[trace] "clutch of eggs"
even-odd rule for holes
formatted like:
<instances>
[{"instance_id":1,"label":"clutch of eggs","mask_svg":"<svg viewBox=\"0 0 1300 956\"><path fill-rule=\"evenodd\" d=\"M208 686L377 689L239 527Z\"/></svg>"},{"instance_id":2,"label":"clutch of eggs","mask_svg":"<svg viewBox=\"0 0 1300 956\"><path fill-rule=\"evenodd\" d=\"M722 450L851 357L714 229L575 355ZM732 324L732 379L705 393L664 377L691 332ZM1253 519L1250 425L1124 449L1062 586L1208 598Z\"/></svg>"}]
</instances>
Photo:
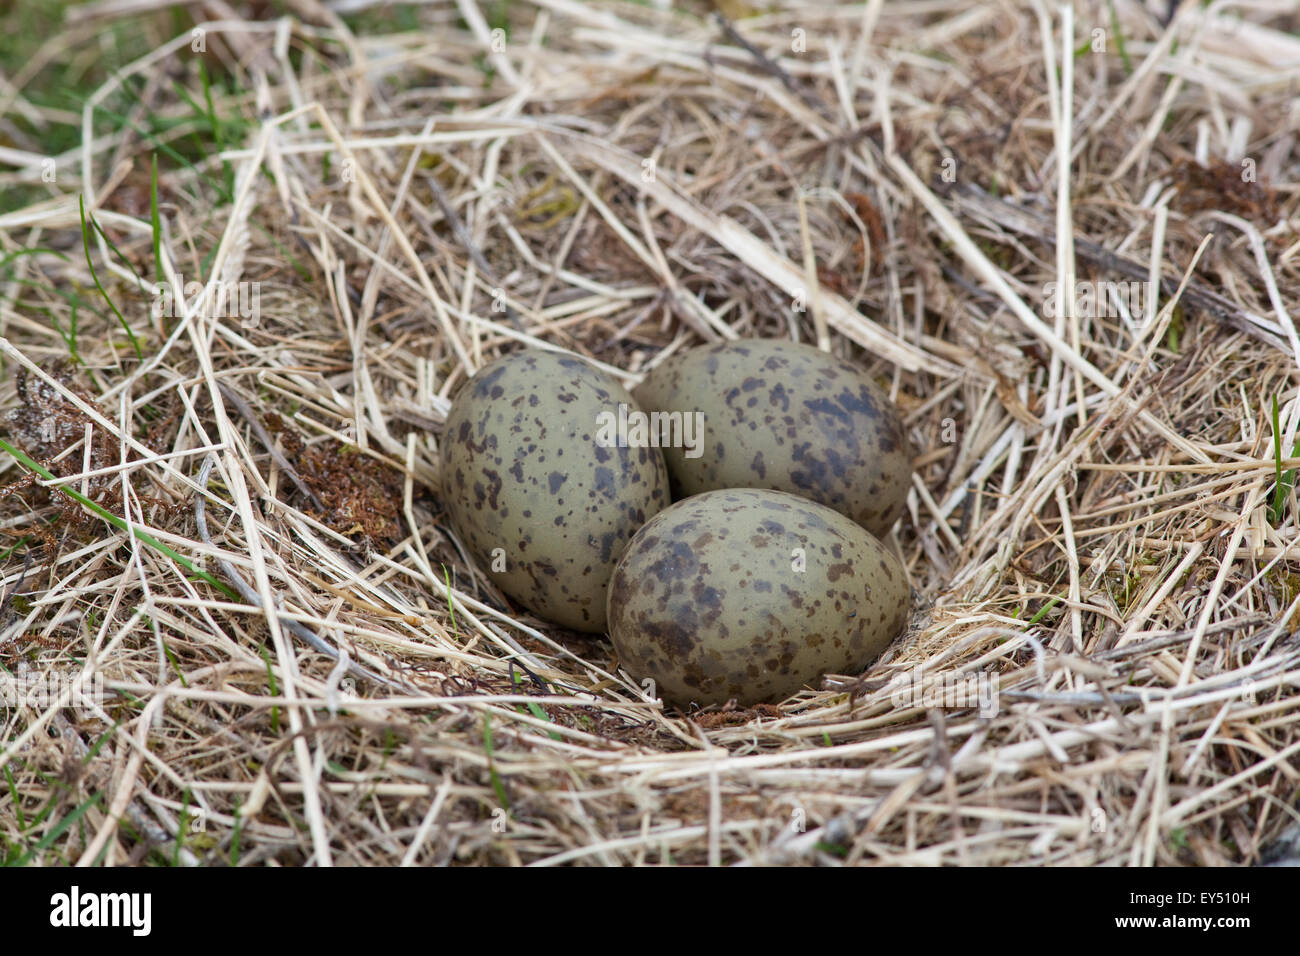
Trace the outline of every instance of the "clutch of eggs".
<instances>
[{"instance_id":1,"label":"clutch of eggs","mask_svg":"<svg viewBox=\"0 0 1300 956\"><path fill-rule=\"evenodd\" d=\"M442 493L451 525L476 562L502 591L542 617L574 630L609 633L621 665L637 679L652 678L665 699L680 705L781 700L828 672L855 673L875 659L903 628L910 596L903 565L878 541L901 515L910 482L910 449L898 410L858 367L807 346L776 340L743 340L698 348L664 362L631 395L615 380L576 356L534 348L514 353L485 366L464 386L452 404L442 445Z\"/></svg>"}]
</instances>

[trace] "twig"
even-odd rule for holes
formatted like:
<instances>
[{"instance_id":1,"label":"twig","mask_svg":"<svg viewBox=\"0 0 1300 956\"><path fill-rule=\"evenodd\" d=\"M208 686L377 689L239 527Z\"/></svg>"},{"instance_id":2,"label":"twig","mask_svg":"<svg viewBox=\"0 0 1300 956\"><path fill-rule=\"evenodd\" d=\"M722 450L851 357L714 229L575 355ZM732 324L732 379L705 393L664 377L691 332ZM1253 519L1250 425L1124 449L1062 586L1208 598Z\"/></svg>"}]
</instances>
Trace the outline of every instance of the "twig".
<instances>
[{"instance_id":1,"label":"twig","mask_svg":"<svg viewBox=\"0 0 1300 956\"><path fill-rule=\"evenodd\" d=\"M1052 227L1045 218L987 193L975 184L935 182L934 189L947 198L955 200L954 208L976 218L983 218L1017 234L1032 237L1054 250L1056 238ZM1183 293L1186 300L1222 322L1279 350L1291 354L1287 342L1266 328L1269 324L1263 317L1247 312L1195 280L1189 280ZM1074 250L1077 255L1093 263L1106 272L1118 274L1145 281L1150 278L1150 266L1118 254L1076 234L1074 238ZM1165 275L1160 279L1162 295L1172 295L1177 289L1181 278Z\"/></svg>"},{"instance_id":2,"label":"twig","mask_svg":"<svg viewBox=\"0 0 1300 956\"><path fill-rule=\"evenodd\" d=\"M789 73L738 32L729 19L721 11L715 11L713 15L714 20L726 35L729 40L746 51L764 71L776 78L792 93L799 96L809 106L821 115L825 114L825 105L823 101L795 83Z\"/></svg>"}]
</instances>

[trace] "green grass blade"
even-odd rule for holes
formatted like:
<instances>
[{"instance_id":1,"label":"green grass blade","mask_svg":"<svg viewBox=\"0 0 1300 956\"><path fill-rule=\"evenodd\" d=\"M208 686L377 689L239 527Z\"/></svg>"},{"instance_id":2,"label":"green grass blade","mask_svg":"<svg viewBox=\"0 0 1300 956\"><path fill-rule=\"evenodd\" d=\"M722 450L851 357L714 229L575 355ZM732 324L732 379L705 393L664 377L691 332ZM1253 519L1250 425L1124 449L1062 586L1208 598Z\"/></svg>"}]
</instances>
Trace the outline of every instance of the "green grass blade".
<instances>
[{"instance_id":1,"label":"green grass blade","mask_svg":"<svg viewBox=\"0 0 1300 956\"><path fill-rule=\"evenodd\" d=\"M1132 74L1133 70L1132 62L1126 48L1123 32L1120 25L1115 5L1113 0L1108 0L1111 30L1114 35L1117 49L1126 74Z\"/></svg>"},{"instance_id":2,"label":"green grass blade","mask_svg":"<svg viewBox=\"0 0 1300 956\"><path fill-rule=\"evenodd\" d=\"M137 339L126 320L101 284L92 261L90 251L90 227L87 222L87 215L85 210L84 195L79 198L83 244L86 262L91 274L93 282L115 315L126 332L134 348L138 359L143 360L143 352ZM90 222L102 237L102 232L91 215Z\"/></svg>"},{"instance_id":3,"label":"green grass blade","mask_svg":"<svg viewBox=\"0 0 1300 956\"><path fill-rule=\"evenodd\" d=\"M260 651L266 666L269 689L271 696L278 696L278 685L276 680L270 655L265 646L261 646ZM272 733L279 735L279 708L277 704L271 708L271 721Z\"/></svg>"},{"instance_id":4,"label":"green grass blade","mask_svg":"<svg viewBox=\"0 0 1300 956\"><path fill-rule=\"evenodd\" d=\"M188 688L188 683L186 678L179 665L179 663L174 653L165 641L161 641L164 653L178 677L183 687ZM155 631L156 634L156 625L154 625Z\"/></svg>"},{"instance_id":5,"label":"green grass blade","mask_svg":"<svg viewBox=\"0 0 1300 956\"><path fill-rule=\"evenodd\" d=\"M16 861L15 866L24 866L29 862L39 853L47 849L87 812L91 807L100 804L103 795L97 793L79 805L50 830L47 834Z\"/></svg>"},{"instance_id":6,"label":"green grass blade","mask_svg":"<svg viewBox=\"0 0 1300 956\"><path fill-rule=\"evenodd\" d=\"M163 263L161 249L161 226L159 204L159 191L157 151L151 153L150 219L154 254L156 279L160 282L164 281Z\"/></svg>"},{"instance_id":7,"label":"green grass blade","mask_svg":"<svg viewBox=\"0 0 1300 956\"><path fill-rule=\"evenodd\" d=\"M1280 424L1278 397L1274 395L1272 401L1272 425L1274 440L1275 472L1276 481L1272 501L1269 507L1269 521L1274 526L1280 526L1284 519L1286 502L1295 481L1295 470L1282 471L1282 446L1283 434ZM1300 457L1300 438L1298 438L1291 452L1291 457Z\"/></svg>"},{"instance_id":8,"label":"green grass blade","mask_svg":"<svg viewBox=\"0 0 1300 956\"><path fill-rule=\"evenodd\" d=\"M89 749L82 761L83 765L88 765L111 735L117 730L121 722L120 719L115 721L113 727L107 730L102 734Z\"/></svg>"},{"instance_id":9,"label":"green grass blade","mask_svg":"<svg viewBox=\"0 0 1300 956\"><path fill-rule=\"evenodd\" d=\"M6 780L8 784L14 809L16 814L19 830L21 832L26 830L26 823L21 807L21 803L14 779L8 763L3 767Z\"/></svg>"},{"instance_id":10,"label":"green grass blade","mask_svg":"<svg viewBox=\"0 0 1300 956\"><path fill-rule=\"evenodd\" d=\"M526 705L528 711L536 718L547 722L554 723L552 717L547 713L536 702L530 701ZM512 679L517 692L521 692L522 680L521 675L512 669ZM552 731L548 731L548 735L555 740L562 740L562 735ZM523 704L516 707L520 713L525 712Z\"/></svg>"},{"instance_id":11,"label":"green grass blade","mask_svg":"<svg viewBox=\"0 0 1300 956\"><path fill-rule=\"evenodd\" d=\"M70 261L67 256L56 250L46 247L33 247L13 251L0 257L0 270L5 270L11 262L22 256L41 254L48 254L53 255L66 262ZM2 273L7 277L8 272Z\"/></svg>"},{"instance_id":12,"label":"green grass blade","mask_svg":"<svg viewBox=\"0 0 1300 956\"><path fill-rule=\"evenodd\" d=\"M113 514L76 490L69 487L59 487L59 492L70 497L95 514L121 530L127 531L143 543L153 548L218 589L234 600L240 600L239 595L231 588L204 570L196 568L192 562L150 535L133 526L129 526L125 520ZM9 453L22 465L45 480L54 480L56 476L5 440L0 438L0 448Z\"/></svg>"},{"instance_id":13,"label":"green grass blade","mask_svg":"<svg viewBox=\"0 0 1300 956\"><path fill-rule=\"evenodd\" d=\"M185 836L189 826L189 816L188 812L192 794L187 787L182 793L182 805L178 820L177 836L173 848L171 863L172 867L179 866L179 857L184 845Z\"/></svg>"},{"instance_id":14,"label":"green grass blade","mask_svg":"<svg viewBox=\"0 0 1300 956\"><path fill-rule=\"evenodd\" d=\"M1054 597L1043 606L1027 623L1027 627L1033 626L1039 622L1048 612L1060 602L1060 598Z\"/></svg>"},{"instance_id":15,"label":"green grass blade","mask_svg":"<svg viewBox=\"0 0 1300 956\"><path fill-rule=\"evenodd\" d=\"M1272 426L1274 439L1275 467L1276 480L1272 505L1270 509L1270 522L1276 526L1279 522L1283 500L1282 451L1281 445L1282 437L1279 424L1279 409L1277 397L1275 394L1272 399Z\"/></svg>"},{"instance_id":16,"label":"green grass blade","mask_svg":"<svg viewBox=\"0 0 1300 956\"><path fill-rule=\"evenodd\" d=\"M493 743L491 731L491 713L485 713L484 734L484 744L489 763L489 776L500 805L508 813L510 808L508 798L501 780L495 767Z\"/></svg>"},{"instance_id":17,"label":"green grass blade","mask_svg":"<svg viewBox=\"0 0 1300 956\"><path fill-rule=\"evenodd\" d=\"M229 864L232 868L238 865L240 850L240 842L242 827L242 817L240 811L240 807L237 803L233 811L234 822L232 832L231 844L229 860Z\"/></svg>"},{"instance_id":18,"label":"green grass blade","mask_svg":"<svg viewBox=\"0 0 1300 956\"><path fill-rule=\"evenodd\" d=\"M454 633L459 637L458 627L456 623L449 572L445 564L442 565L447 592L447 601Z\"/></svg>"}]
</instances>

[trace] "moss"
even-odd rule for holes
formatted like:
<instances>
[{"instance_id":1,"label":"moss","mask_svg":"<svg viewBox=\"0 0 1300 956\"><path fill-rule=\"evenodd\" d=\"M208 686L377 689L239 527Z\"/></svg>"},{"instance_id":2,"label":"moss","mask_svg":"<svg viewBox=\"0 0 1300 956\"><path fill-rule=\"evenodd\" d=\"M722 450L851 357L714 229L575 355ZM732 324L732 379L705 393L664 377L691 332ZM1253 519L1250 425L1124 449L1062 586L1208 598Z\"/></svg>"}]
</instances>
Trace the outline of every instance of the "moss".
<instances>
[{"instance_id":1,"label":"moss","mask_svg":"<svg viewBox=\"0 0 1300 956\"><path fill-rule=\"evenodd\" d=\"M1266 580L1274 587L1283 607L1289 607L1300 593L1300 575L1295 574L1288 568L1277 566L1267 573Z\"/></svg>"}]
</instances>

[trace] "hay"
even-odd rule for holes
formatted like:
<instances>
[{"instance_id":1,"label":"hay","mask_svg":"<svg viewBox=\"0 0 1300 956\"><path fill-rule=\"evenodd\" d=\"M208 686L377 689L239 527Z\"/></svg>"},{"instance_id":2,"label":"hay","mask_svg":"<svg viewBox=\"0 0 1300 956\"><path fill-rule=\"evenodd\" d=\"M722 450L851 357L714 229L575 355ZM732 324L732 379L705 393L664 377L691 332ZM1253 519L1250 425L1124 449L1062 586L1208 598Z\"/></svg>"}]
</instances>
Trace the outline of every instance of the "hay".
<instances>
[{"instance_id":1,"label":"hay","mask_svg":"<svg viewBox=\"0 0 1300 956\"><path fill-rule=\"evenodd\" d=\"M105 0L74 9L31 69L0 84L5 204L0 210L0 346L6 366L5 551L1 660L11 686L45 675L101 675L103 694L8 705L1 735L0 852L12 861L210 864L1254 864L1300 815L1300 648L1293 618L1300 599L1300 510L1291 481L1300 415L1300 242L1296 237L1299 20L1289 5L1183 5L1168 26L1131 0L1069 8L918 0L860 5L726 6L735 24L686 8L545 0L510 5L507 34L476 0L416 7L424 29L393 27L370 2L293 2L296 19L249 21L217 3L201 50L150 2ZM514 610L469 563L441 519L437 438L451 396L475 369L518 342L577 351L629 381L697 342L749 335L810 340L863 363L903 407L918 453L914 495L890 543L905 560L917 598L908 632L864 675L838 675L781 705L678 713L644 697L602 640L559 631ZM90 36L127 16L154 45L70 114L28 98L43 64L80 57ZM1147 297L1102 304L1056 291L1150 281ZM79 131L79 147L51 157L29 129ZM163 159L156 261L148 155ZM189 135L218 146L177 163ZM94 227L82 252L80 197ZM173 290L160 316L155 278ZM224 81L202 90L197 64ZM40 187L43 159L61 172Z\"/></svg>"}]
</instances>

